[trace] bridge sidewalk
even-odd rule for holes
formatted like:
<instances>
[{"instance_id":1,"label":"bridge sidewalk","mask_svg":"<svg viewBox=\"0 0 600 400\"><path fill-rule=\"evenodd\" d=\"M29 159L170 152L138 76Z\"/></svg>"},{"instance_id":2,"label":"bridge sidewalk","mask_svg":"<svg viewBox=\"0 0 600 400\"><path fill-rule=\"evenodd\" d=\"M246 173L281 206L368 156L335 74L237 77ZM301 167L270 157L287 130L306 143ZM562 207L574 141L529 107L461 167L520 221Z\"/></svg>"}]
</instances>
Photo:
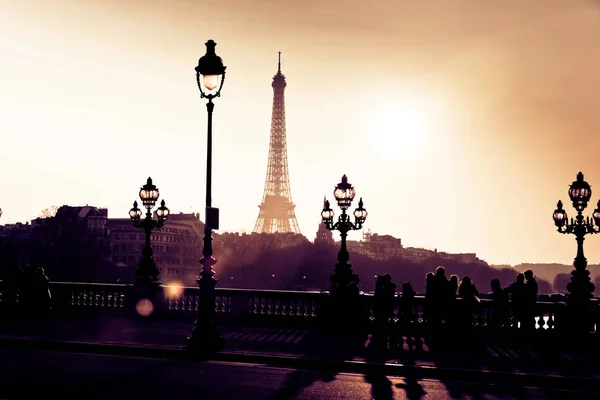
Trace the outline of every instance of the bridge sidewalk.
<instances>
[{"instance_id":1,"label":"bridge sidewalk","mask_svg":"<svg viewBox=\"0 0 600 400\"><path fill-rule=\"evenodd\" d=\"M456 369L472 371L487 371L511 374L529 374L570 376L600 380L600 368L597 364L596 350L585 353L544 348L537 346L510 346L498 343L487 343L483 346L465 348L455 345L431 349L425 344L422 349L411 349L405 344L403 349L387 355L385 359L376 356L367 348L369 337L343 337L306 330L227 325L223 325L220 330L226 341L225 353L249 356L253 355L274 358L325 360L380 364L384 362L390 365L421 367L431 369ZM12 318L0 317L0 345L16 341L73 342L101 345L140 346L174 352L184 352L186 339L192 329L193 321L187 322L136 319L126 316L54 316Z\"/></svg>"}]
</instances>

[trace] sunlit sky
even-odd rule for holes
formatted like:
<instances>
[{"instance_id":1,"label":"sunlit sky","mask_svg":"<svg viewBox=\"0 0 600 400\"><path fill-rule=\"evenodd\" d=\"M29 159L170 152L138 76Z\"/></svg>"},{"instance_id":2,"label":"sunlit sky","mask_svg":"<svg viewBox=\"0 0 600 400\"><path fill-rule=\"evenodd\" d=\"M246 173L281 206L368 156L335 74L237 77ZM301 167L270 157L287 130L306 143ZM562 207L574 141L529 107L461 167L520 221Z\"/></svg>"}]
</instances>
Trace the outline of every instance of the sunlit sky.
<instances>
[{"instance_id":1,"label":"sunlit sky","mask_svg":"<svg viewBox=\"0 0 600 400\"><path fill-rule=\"evenodd\" d=\"M204 0L0 0L0 168L2 224L29 220L51 205L92 205L109 208L109 217L126 217L140 185L151 175L172 212L204 212L206 149L206 108L198 94L193 70L208 38L214 40L227 68L226 82L214 112L213 205L221 209L221 230L251 232L258 214L266 172L272 100L271 80L277 69L277 52L282 50L282 69L287 78L286 101L289 165L292 193L301 230L311 240L317 231L324 192L331 200L333 187L345 172L369 211L365 229L402 238L404 245L454 252L475 252L489 263L572 262L576 242L555 232L551 216L558 199L568 200L567 187L581 169L593 188L600 187L600 112L600 2L586 0L328 1ZM592 237L585 242L589 262L600 263L600 238ZM600 195L600 188L593 195L590 213Z\"/></svg>"}]
</instances>

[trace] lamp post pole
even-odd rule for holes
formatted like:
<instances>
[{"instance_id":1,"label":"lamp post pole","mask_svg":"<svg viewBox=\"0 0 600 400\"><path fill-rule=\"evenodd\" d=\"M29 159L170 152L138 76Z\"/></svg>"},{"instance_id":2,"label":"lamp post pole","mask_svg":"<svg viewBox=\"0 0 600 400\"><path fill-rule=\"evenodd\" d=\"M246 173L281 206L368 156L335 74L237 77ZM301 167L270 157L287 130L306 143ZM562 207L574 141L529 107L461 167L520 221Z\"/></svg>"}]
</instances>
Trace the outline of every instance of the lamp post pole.
<instances>
[{"instance_id":1,"label":"lamp post pole","mask_svg":"<svg viewBox=\"0 0 600 400\"><path fill-rule=\"evenodd\" d=\"M197 84L202 98L207 98L207 149L206 194L205 226L203 244L203 257L200 261L202 268L199 274L198 282L200 291L197 317L191 335L187 339L188 348L193 351L208 353L220 350L224 346L224 341L215 323L215 287L218 281L215 277L213 266L217 261L213 256L212 239L212 229L218 229L218 210L212 208L212 121L214 106L213 99L219 97L224 81L226 68L223 64L222 59L215 54L216 43L210 39L206 44L206 54L199 59L198 65L195 69Z\"/></svg>"},{"instance_id":2,"label":"lamp post pole","mask_svg":"<svg viewBox=\"0 0 600 400\"><path fill-rule=\"evenodd\" d=\"M331 287L330 291L332 295L353 294L358 294L358 288L359 278L357 274L353 274L349 258L346 241L348 232L361 229L368 215L367 211L363 207L362 197L359 202L359 207L354 211L355 223L351 222L349 215L345 212L350 206L355 195L355 190L348 182L346 175L343 175L341 182L335 187L334 194L342 213L338 218L338 222L333 222L334 213L328 200L324 200L324 207L321 214L323 222L328 230L336 230L340 232L341 240L341 248L338 254L338 262L335 267L334 273L331 278Z\"/></svg>"},{"instance_id":3,"label":"lamp post pole","mask_svg":"<svg viewBox=\"0 0 600 400\"><path fill-rule=\"evenodd\" d=\"M569 196L578 215L569 221L567 214L563 207L562 201L558 201L557 208L553 214L553 219L559 233L564 234L574 234L577 244L577 253L573 263L574 269L571 273L572 277L567 287L569 294L567 300L569 307L569 315L573 318L568 326L579 331L591 330L591 321L589 313L590 300L593 296L594 286L589 277L590 273L587 269L587 260L584 254L583 244L586 235L600 233L600 199L597 207L594 211L591 219L582 215L583 211L587 206L592 194L591 187L584 179L583 173L579 172L576 180L570 185Z\"/></svg>"}]
</instances>

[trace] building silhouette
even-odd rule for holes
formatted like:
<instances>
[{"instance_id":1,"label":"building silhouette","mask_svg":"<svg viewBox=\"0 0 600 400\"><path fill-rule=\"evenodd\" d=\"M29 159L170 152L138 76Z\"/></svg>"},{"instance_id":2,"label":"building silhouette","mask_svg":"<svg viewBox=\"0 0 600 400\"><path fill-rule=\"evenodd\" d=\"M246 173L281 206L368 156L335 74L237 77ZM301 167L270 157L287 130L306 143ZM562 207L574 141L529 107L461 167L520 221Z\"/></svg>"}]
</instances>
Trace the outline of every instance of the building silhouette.
<instances>
[{"instance_id":1,"label":"building silhouette","mask_svg":"<svg viewBox=\"0 0 600 400\"><path fill-rule=\"evenodd\" d=\"M285 103L284 94L286 83L285 77L281 72L280 52L279 55L278 70L273 79L272 86L274 92L268 163L262 202L259 206L260 211L253 232L258 233L300 233L295 213L295 206L292 201L288 169L286 134Z\"/></svg>"},{"instance_id":2,"label":"building silhouette","mask_svg":"<svg viewBox=\"0 0 600 400\"><path fill-rule=\"evenodd\" d=\"M197 278L199 268L198 260L202 257L201 248L204 227L204 223L199 219L199 214L175 213L170 215L163 227L154 229L151 236L151 243L154 253L154 257L160 272L160 280L168 284L175 282L181 284L192 285ZM143 249L145 245L145 235L142 229L133 227L130 218L110 218L108 224L111 247L111 261L119 267L133 269L137 266Z\"/></svg>"},{"instance_id":3,"label":"building silhouette","mask_svg":"<svg viewBox=\"0 0 600 400\"><path fill-rule=\"evenodd\" d=\"M314 242L315 245L324 244L329 245L333 245L334 241L332 231L328 230L323 222L322 221L319 225Z\"/></svg>"}]
</instances>

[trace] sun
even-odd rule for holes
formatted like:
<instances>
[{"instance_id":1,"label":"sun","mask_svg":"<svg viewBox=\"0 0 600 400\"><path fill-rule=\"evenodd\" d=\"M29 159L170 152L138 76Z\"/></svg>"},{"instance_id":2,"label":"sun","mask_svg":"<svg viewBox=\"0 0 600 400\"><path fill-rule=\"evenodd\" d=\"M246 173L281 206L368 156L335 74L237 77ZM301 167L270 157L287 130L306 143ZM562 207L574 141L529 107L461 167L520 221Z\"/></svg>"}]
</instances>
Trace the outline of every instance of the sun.
<instances>
[{"instance_id":1,"label":"sun","mask_svg":"<svg viewBox=\"0 0 600 400\"><path fill-rule=\"evenodd\" d=\"M370 138L372 149L375 153L399 156L409 156L417 154L427 142L431 140L431 132L434 126L436 116L433 105L429 105L416 98L408 98L387 102L378 108L373 121Z\"/></svg>"}]
</instances>

